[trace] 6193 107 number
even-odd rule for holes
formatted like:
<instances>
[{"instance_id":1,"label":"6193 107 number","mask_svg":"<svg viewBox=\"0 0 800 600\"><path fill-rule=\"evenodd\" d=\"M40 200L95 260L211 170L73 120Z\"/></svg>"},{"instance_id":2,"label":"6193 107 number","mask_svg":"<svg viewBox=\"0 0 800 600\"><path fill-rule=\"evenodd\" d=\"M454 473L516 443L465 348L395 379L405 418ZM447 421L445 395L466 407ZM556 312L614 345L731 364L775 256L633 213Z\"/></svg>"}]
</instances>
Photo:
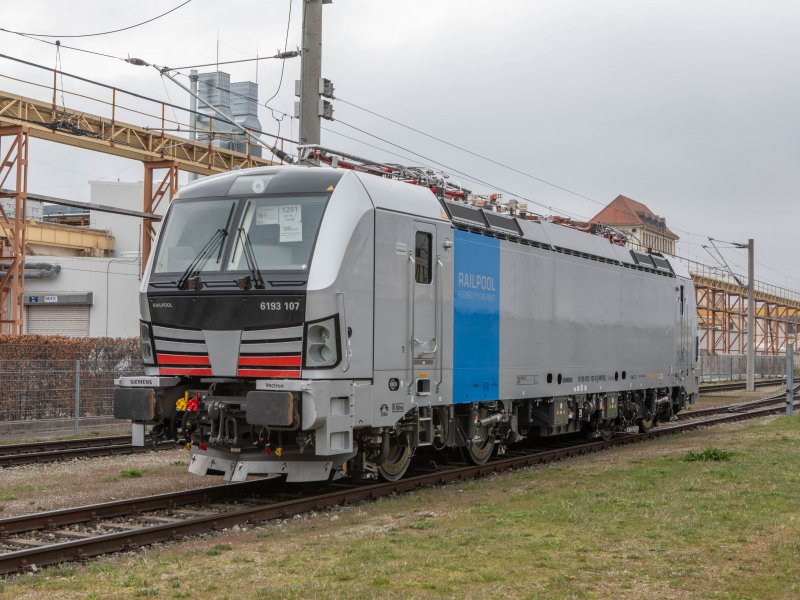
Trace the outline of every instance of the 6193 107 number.
<instances>
[{"instance_id":1,"label":"6193 107 number","mask_svg":"<svg viewBox=\"0 0 800 600\"><path fill-rule=\"evenodd\" d=\"M260 304L260 310L265 311L296 311L300 309L301 305L300 301L262 301Z\"/></svg>"}]
</instances>

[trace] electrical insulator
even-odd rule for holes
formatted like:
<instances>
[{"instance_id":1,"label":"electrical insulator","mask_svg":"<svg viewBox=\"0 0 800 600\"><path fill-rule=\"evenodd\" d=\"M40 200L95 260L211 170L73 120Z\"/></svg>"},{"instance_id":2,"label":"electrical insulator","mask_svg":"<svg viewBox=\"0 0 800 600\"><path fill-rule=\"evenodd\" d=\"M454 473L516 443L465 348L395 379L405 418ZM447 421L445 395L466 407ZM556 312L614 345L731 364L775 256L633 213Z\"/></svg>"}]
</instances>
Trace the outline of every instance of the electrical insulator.
<instances>
[{"instance_id":1,"label":"electrical insulator","mask_svg":"<svg viewBox=\"0 0 800 600\"><path fill-rule=\"evenodd\" d=\"M333 121L333 107L331 103L326 100L320 99L319 104L319 116L325 119Z\"/></svg>"},{"instance_id":2,"label":"electrical insulator","mask_svg":"<svg viewBox=\"0 0 800 600\"><path fill-rule=\"evenodd\" d=\"M325 78L321 78L319 82L319 94L324 97L332 99L334 96L334 88L333 84L331 80Z\"/></svg>"}]
</instances>

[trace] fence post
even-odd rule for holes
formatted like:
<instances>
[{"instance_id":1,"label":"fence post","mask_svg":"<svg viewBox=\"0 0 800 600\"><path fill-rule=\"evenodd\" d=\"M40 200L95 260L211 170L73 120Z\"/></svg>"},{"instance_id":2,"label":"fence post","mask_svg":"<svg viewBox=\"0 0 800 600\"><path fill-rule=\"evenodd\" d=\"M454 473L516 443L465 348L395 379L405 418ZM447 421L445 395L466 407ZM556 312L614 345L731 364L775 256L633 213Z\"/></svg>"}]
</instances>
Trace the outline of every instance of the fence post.
<instances>
[{"instance_id":1,"label":"fence post","mask_svg":"<svg viewBox=\"0 0 800 600\"><path fill-rule=\"evenodd\" d=\"M729 380L732 381L734 380L733 376L734 370L734 358L732 354L730 357L730 375Z\"/></svg>"},{"instance_id":2,"label":"fence post","mask_svg":"<svg viewBox=\"0 0 800 600\"><path fill-rule=\"evenodd\" d=\"M75 362L75 393L74 422L75 432L78 433L80 426L79 422L80 414L80 366L81 362L78 358Z\"/></svg>"}]
</instances>

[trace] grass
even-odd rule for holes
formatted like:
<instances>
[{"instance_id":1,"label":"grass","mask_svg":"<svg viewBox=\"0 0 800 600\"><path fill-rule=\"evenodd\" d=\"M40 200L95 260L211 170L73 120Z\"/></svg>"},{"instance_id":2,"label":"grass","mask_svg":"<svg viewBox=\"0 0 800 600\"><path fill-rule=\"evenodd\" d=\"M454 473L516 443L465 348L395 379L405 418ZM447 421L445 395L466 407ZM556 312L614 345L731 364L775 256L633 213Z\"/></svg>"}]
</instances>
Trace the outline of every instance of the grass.
<instances>
[{"instance_id":1,"label":"grass","mask_svg":"<svg viewBox=\"0 0 800 600\"><path fill-rule=\"evenodd\" d=\"M6 509L2 503L3 502L9 502L17 500L21 494L32 492L38 492L43 489L41 485L26 484L22 485L19 485L9 489L4 490L0 489L0 513Z\"/></svg>"},{"instance_id":2,"label":"grass","mask_svg":"<svg viewBox=\"0 0 800 600\"><path fill-rule=\"evenodd\" d=\"M140 478L143 476L143 472L138 469L127 469L120 472L120 476L124 478Z\"/></svg>"},{"instance_id":3,"label":"grass","mask_svg":"<svg viewBox=\"0 0 800 600\"><path fill-rule=\"evenodd\" d=\"M232 550L234 548L229 544L217 544L205 551L206 555L211 556L217 556L225 552Z\"/></svg>"},{"instance_id":4,"label":"grass","mask_svg":"<svg viewBox=\"0 0 800 600\"><path fill-rule=\"evenodd\" d=\"M715 461L728 461L734 453L714 447L707 447L702 450L696 451L690 451L684 456L684 460L688 462L693 462L700 461L704 462Z\"/></svg>"},{"instance_id":5,"label":"grass","mask_svg":"<svg viewBox=\"0 0 800 600\"><path fill-rule=\"evenodd\" d=\"M131 557L108 559L78 567L74 573L46 569L40 574L9 579L3 598L101 597L132 598L153 594L167 598L388 598L700 598L727 599L800 597L800 504L795 501L800 483L800 415L696 432L582 458L550 467L493 476L484 480L428 489L313 517L270 524L256 531L237 535L227 534L144 550ZM690 451L711 460L686 460ZM180 588L171 588L179 573Z\"/></svg>"}]
</instances>

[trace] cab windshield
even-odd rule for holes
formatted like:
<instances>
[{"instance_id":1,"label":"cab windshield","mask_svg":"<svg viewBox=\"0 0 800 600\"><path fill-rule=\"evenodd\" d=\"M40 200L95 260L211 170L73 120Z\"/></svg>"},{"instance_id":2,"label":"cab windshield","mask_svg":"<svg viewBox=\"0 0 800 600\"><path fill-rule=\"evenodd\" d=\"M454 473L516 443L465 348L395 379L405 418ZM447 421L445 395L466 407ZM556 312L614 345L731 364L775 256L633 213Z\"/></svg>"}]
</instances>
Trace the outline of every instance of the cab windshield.
<instances>
[{"instance_id":1,"label":"cab windshield","mask_svg":"<svg viewBox=\"0 0 800 600\"><path fill-rule=\"evenodd\" d=\"M186 202L177 202L172 205L162 230L153 269L155 273L182 272L202 253L207 244L216 242L215 247L209 249L208 259L198 266L198 272L221 271L224 245L228 235L222 236L217 234L218 230L228 231L234 213L236 201L232 199L224 200L209 200Z\"/></svg>"},{"instance_id":2,"label":"cab windshield","mask_svg":"<svg viewBox=\"0 0 800 600\"><path fill-rule=\"evenodd\" d=\"M327 198L318 196L295 196L291 197L267 197L246 199L233 237L233 248L227 265L228 270L243 270L247 268L243 239L249 239L259 269L268 270L281 270L286 269L303 270L307 269L316 235L326 203Z\"/></svg>"},{"instance_id":3,"label":"cab windshield","mask_svg":"<svg viewBox=\"0 0 800 600\"><path fill-rule=\"evenodd\" d=\"M154 273L179 273L185 271L200 254L203 258L195 268L197 272L242 271L248 270L246 245L250 245L258 270L306 270L329 195L265 195L234 199L203 199L176 202L170 209L161 234L153 269Z\"/></svg>"}]
</instances>

